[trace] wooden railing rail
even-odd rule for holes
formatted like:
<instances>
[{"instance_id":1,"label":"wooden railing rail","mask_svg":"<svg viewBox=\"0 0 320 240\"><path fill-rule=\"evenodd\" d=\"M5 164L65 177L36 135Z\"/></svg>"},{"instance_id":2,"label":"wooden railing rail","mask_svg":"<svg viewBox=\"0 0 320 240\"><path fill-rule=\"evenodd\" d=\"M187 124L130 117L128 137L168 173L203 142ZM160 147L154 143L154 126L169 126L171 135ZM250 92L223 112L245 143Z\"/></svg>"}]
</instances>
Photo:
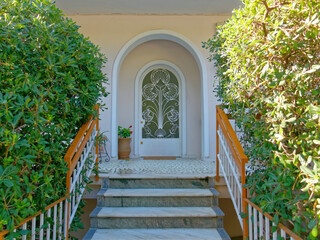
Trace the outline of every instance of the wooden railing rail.
<instances>
[{"instance_id":1,"label":"wooden railing rail","mask_svg":"<svg viewBox=\"0 0 320 240\"><path fill-rule=\"evenodd\" d=\"M244 164L248 162L248 159L244 152L243 148L231 124L229 120L231 116L227 114L217 106L217 119L218 125L216 126L221 126L221 129L226 136L227 140L230 145L232 153L234 157L239 168Z\"/></svg>"},{"instance_id":2,"label":"wooden railing rail","mask_svg":"<svg viewBox=\"0 0 320 240\"><path fill-rule=\"evenodd\" d=\"M23 220L20 224L15 227L15 231L25 230L29 230L29 233L22 235L21 239L24 240L29 239L33 240L37 239L41 240L46 239L68 239L70 225L73 219L85 189L84 182L84 178L88 179L94 167L98 167L99 157L98 151L99 149L95 140L99 132L99 121L97 117L91 116L89 120L79 129L78 133L72 142L65 155L64 159L67 163L68 167L66 182L66 195L57 201L47 206L44 212L39 212L33 216ZM3 240L4 238L9 232L8 230L0 232L0 240ZM94 106L99 116L99 111L98 106ZM83 176L83 172L85 172L85 176ZM54 226L50 226L52 222Z\"/></svg>"}]
</instances>

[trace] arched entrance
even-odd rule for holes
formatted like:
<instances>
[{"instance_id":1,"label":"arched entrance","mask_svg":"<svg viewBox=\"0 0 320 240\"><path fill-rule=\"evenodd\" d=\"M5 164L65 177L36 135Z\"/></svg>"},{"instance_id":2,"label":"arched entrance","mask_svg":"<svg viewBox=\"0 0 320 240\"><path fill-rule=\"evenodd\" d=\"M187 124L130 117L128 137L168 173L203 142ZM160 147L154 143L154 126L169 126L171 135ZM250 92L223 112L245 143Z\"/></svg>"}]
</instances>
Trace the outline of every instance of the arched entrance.
<instances>
[{"instance_id":1,"label":"arched entrance","mask_svg":"<svg viewBox=\"0 0 320 240\"><path fill-rule=\"evenodd\" d=\"M182 35L172 31L164 30L153 30L138 35L125 44L120 51L116 58L113 66L112 77L112 102L111 109L112 113L111 126L111 156L116 159L117 155L117 128L118 124L117 113L118 80L119 76L119 72L123 61L126 57L134 48L143 43L153 40L168 40L177 43L182 46L189 51L194 58L198 66L200 72L201 78L201 117L202 121L201 130L201 154L203 159L209 156L209 132L206 130L209 129L208 116L208 103L207 80L207 75L205 63L204 59L201 54L199 50L194 45L191 41Z\"/></svg>"}]
</instances>

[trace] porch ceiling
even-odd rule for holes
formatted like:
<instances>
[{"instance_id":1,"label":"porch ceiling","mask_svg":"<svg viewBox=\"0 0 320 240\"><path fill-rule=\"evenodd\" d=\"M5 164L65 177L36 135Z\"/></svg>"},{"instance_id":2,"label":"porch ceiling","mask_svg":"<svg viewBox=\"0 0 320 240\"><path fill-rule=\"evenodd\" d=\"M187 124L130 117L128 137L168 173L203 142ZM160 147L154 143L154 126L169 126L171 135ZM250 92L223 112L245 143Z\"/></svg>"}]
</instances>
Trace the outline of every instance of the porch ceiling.
<instances>
[{"instance_id":1,"label":"porch ceiling","mask_svg":"<svg viewBox=\"0 0 320 240\"><path fill-rule=\"evenodd\" d=\"M64 11L65 14L137 14L175 14L182 15L180 14L195 15L227 15L231 14L233 9L238 8L241 4L241 0L56 0L57 6Z\"/></svg>"}]
</instances>

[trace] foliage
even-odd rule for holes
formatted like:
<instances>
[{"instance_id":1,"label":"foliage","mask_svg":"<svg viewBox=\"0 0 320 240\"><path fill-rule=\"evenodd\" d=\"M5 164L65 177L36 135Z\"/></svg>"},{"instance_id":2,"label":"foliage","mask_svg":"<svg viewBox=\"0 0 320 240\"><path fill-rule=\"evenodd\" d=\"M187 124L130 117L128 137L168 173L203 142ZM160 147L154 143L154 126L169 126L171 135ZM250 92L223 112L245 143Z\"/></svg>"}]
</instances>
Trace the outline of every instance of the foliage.
<instances>
[{"instance_id":1,"label":"foliage","mask_svg":"<svg viewBox=\"0 0 320 240\"><path fill-rule=\"evenodd\" d=\"M97 135L95 139L95 143L99 145L104 144L108 141L108 138L105 134L105 132L101 132L101 130L99 130L99 134Z\"/></svg>"},{"instance_id":2,"label":"foliage","mask_svg":"<svg viewBox=\"0 0 320 240\"><path fill-rule=\"evenodd\" d=\"M120 126L118 126L118 136L122 138L126 138L130 137L133 132L131 130L132 126L129 126L129 128L124 128Z\"/></svg>"},{"instance_id":3,"label":"foliage","mask_svg":"<svg viewBox=\"0 0 320 240\"><path fill-rule=\"evenodd\" d=\"M59 9L49 0L0 0L0 130L0 230L5 229L12 230L17 223L65 195L65 177L67 169L63 157L70 143L83 123L87 121L90 114L96 114L93 107L101 97L107 95L103 86L107 80L101 69L107 60L90 41L78 32L79 27L70 19L64 17Z\"/></svg>"},{"instance_id":4,"label":"foliage","mask_svg":"<svg viewBox=\"0 0 320 240\"><path fill-rule=\"evenodd\" d=\"M247 186L253 195L253 200L266 211L273 213L275 222L281 221L285 223L306 239L315 239L319 238L320 194L320 87L320 7L319 0L245 0L243 8L234 11L233 16L222 26L218 30L218 34L203 44L212 54L210 59L215 61L220 82L216 89L217 94L227 110L236 117L244 131L243 141L251 162L256 168L255 172L249 176Z\"/></svg>"}]
</instances>

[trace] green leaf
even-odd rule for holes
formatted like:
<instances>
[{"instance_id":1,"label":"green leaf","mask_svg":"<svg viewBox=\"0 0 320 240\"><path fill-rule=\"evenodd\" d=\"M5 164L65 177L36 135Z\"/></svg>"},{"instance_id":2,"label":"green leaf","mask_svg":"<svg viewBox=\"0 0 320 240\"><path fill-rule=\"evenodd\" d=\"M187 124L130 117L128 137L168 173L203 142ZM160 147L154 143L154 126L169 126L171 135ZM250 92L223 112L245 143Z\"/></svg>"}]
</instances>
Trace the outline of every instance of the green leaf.
<instances>
[{"instance_id":1,"label":"green leaf","mask_svg":"<svg viewBox=\"0 0 320 240\"><path fill-rule=\"evenodd\" d=\"M313 229L316 225L317 224L317 220L315 219L313 219L309 222L308 227L309 229Z\"/></svg>"},{"instance_id":2,"label":"green leaf","mask_svg":"<svg viewBox=\"0 0 320 240\"><path fill-rule=\"evenodd\" d=\"M316 239L317 238L319 233L318 231L318 227L319 226L315 225L312 230L310 234L312 237Z\"/></svg>"},{"instance_id":3,"label":"green leaf","mask_svg":"<svg viewBox=\"0 0 320 240\"><path fill-rule=\"evenodd\" d=\"M9 188L13 187L14 186L13 182L7 179L3 179L5 180L0 180L0 184L2 182L4 184Z\"/></svg>"}]
</instances>

